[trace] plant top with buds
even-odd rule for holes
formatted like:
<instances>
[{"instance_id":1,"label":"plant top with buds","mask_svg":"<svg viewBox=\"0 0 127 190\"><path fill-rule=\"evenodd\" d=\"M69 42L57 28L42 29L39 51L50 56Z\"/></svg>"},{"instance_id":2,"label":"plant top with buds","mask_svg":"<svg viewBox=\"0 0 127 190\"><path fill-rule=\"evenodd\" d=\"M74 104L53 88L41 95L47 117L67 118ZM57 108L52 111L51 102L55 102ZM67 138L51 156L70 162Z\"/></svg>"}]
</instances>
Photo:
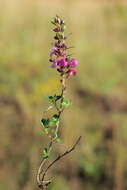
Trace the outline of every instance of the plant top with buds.
<instances>
[{"instance_id":1,"label":"plant top with buds","mask_svg":"<svg viewBox=\"0 0 127 190\"><path fill-rule=\"evenodd\" d=\"M51 21L54 27L53 30L55 33L53 46L50 51L50 57L49 61L51 62L51 68L56 68L60 75L61 91L61 93L57 95L50 96L48 97L50 104L50 105L46 111L46 112L54 107L56 111L50 118L42 118L41 120L42 132L49 138L49 142L47 147L43 149L43 157L37 172L37 183L40 190L45 190L50 183L53 181L51 180L45 180L46 175L49 169L59 160L63 157L65 156L75 149L76 145L80 142L81 137L79 137L73 146L62 154L57 156L56 159L52 161L45 167L52 151L53 149L53 145L56 143L60 141L60 139L58 135L60 124L60 122L61 116L64 110L71 105L71 100L66 98L65 96L66 90L66 80L70 79L68 78L76 75L76 69L75 69L78 64L77 60L71 57L72 56L67 53L67 49L72 48L67 46L66 41L67 37L64 32L65 32L66 26L64 20L62 19L58 16L56 16L53 21Z\"/></svg>"},{"instance_id":2,"label":"plant top with buds","mask_svg":"<svg viewBox=\"0 0 127 190\"><path fill-rule=\"evenodd\" d=\"M54 20L52 22L55 28L52 30L55 32L55 36L54 37L55 41L52 48L51 47L50 54L50 62L52 63L51 67L53 68L57 68L57 71L60 72L61 76L63 76L64 75L67 79L69 76L73 76L76 75L76 71L75 68L78 64L78 61L70 56L67 52L68 49L72 47L68 47L66 43L67 36L65 36L64 31L65 33L66 26L64 20L60 19L57 15Z\"/></svg>"}]
</instances>

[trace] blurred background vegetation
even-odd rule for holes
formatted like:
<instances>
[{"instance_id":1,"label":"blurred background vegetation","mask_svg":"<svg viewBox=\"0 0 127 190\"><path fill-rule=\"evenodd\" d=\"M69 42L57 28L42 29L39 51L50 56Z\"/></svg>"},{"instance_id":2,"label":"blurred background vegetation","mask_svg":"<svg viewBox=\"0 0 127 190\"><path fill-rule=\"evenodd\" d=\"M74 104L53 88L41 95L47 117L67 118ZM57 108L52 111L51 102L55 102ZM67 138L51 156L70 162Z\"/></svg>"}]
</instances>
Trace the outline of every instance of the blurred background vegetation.
<instances>
[{"instance_id":1,"label":"blurred background vegetation","mask_svg":"<svg viewBox=\"0 0 127 190\"><path fill-rule=\"evenodd\" d=\"M67 146L72 144L78 135L82 134L82 142L74 152L58 163L56 168L54 167L51 172L55 178L54 183L48 188L54 190L123 190L127 189L127 128L127 25L127 1L117 0L30 0L5 0L0 2L0 136L0 190L28 190L37 189L36 184L36 172L42 156L42 150L47 142L45 137L41 133L40 120L48 102L46 97L58 92L59 84L59 79L57 74L54 70L50 69L49 55L53 34L51 27L50 20L57 14L61 16L66 20L68 33L73 33L67 43L76 47L73 51L75 58L79 59L78 75L69 81L68 88L68 96L73 100L73 105L64 114L60 134L63 140L62 142ZM55 154L65 150L62 144L56 148Z\"/></svg>"}]
</instances>

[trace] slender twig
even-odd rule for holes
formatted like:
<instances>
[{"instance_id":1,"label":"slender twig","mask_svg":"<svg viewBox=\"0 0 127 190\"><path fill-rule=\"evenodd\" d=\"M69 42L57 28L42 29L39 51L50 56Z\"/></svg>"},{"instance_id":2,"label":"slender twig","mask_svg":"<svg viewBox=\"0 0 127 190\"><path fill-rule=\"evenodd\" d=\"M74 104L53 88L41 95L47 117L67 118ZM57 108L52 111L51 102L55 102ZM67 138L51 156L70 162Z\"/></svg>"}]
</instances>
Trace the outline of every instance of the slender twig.
<instances>
[{"instance_id":1,"label":"slender twig","mask_svg":"<svg viewBox=\"0 0 127 190\"><path fill-rule=\"evenodd\" d=\"M55 163L68 154L74 150L77 145L80 141L81 140L81 136L80 136L75 143L70 149L65 151L64 153L60 155L52 162L51 162L44 172L42 179L43 181L44 179L44 178L47 172Z\"/></svg>"}]
</instances>

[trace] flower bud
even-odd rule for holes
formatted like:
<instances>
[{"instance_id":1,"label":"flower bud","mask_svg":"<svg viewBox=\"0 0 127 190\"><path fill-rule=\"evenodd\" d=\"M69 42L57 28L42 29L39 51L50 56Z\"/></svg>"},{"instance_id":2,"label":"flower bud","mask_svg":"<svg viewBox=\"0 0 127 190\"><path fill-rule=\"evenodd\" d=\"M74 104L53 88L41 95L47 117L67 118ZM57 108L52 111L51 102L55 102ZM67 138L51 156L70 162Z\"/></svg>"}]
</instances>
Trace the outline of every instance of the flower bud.
<instances>
[{"instance_id":1,"label":"flower bud","mask_svg":"<svg viewBox=\"0 0 127 190\"><path fill-rule=\"evenodd\" d=\"M69 72L69 76L75 76L77 72L76 70L72 69L70 69Z\"/></svg>"},{"instance_id":2,"label":"flower bud","mask_svg":"<svg viewBox=\"0 0 127 190\"><path fill-rule=\"evenodd\" d=\"M78 65L78 61L75 59L71 59L71 61L70 65L72 68L77 66Z\"/></svg>"},{"instance_id":3,"label":"flower bud","mask_svg":"<svg viewBox=\"0 0 127 190\"><path fill-rule=\"evenodd\" d=\"M64 32L64 31L66 28L66 27L63 23L61 26L61 31Z\"/></svg>"},{"instance_id":4,"label":"flower bud","mask_svg":"<svg viewBox=\"0 0 127 190\"><path fill-rule=\"evenodd\" d=\"M69 56L67 50L72 47L68 47L65 40L67 39L70 34L69 35L65 35L64 32L66 26L64 20L60 18L56 15L55 19L54 17L54 22L51 23L56 26L54 28L53 30L55 33L54 39L56 40L53 44L53 46L51 50L50 51L50 57L49 61L52 63L51 66L52 68L56 68L59 73L60 71L60 75L63 76L63 74L68 78L70 76L75 76L77 72L74 68L78 65L78 61L75 59L70 57L72 56L70 54Z\"/></svg>"},{"instance_id":5,"label":"flower bud","mask_svg":"<svg viewBox=\"0 0 127 190\"><path fill-rule=\"evenodd\" d=\"M53 60L51 59L48 60L51 62L53 62Z\"/></svg>"},{"instance_id":6,"label":"flower bud","mask_svg":"<svg viewBox=\"0 0 127 190\"><path fill-rule=\"evenodd\" d=\"M61 23L59 24L65 24L64 20L61 19Z\"/></svg>"},{"instance_id":7,"label":"flower bud","mask_svg":"<svg viewBox=\"0 0 127 190\"><path fill-rule=\"evenodd\" d=\"M56 32L60 32L60 28L58 27L56 28L54 28L53 31Z\"/></svg>"},{"instance_id":8,"label":"flower bud","mask_svg":"<svg viewBox=\"0 0 127 190\"><path fill-rule=\"evenodd\" d=\"M57 15L54 20L54 22L60 24L61 22L61 20Z\"/></svg>"},{"instance_id":9,"label":"flower bud","mask_svg":"<svg viewBox=\"0 0 127 190\"><path fill-rule=\"evenodd\" d=\"M55 36L54 38L55 40L59 40L58 36Z\"/></svg>"},{"instance_id":10,"label":"flower bud","mask_svg":"<svg viewBox=\"0 0 127 190\"><path fill-rule=\"evenodd\" d=\"M58 24L62 23L61 22L61 19L59 17L57 20Z\"/></svg>"}]
</instances>

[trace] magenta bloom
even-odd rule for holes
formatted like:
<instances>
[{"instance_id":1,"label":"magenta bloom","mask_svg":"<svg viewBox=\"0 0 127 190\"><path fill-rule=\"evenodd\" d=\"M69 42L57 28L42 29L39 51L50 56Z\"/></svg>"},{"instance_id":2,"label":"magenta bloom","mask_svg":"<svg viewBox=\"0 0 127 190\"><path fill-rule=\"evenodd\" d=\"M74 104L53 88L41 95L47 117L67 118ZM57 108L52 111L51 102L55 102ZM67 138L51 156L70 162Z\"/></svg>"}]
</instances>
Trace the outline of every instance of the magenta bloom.
<instances>
[{"instance_id":1,"label":"magenta bloom","mask_svg":"<svg viewBox=\"0 0 127 190\"><path fill-rule=\"evenodd\" d=\"M54 56L56 52L56 48L54 46L50 51L50 56Z\"/></svg>"},{"instance_id":2,"label":"magenta bloom","mask_svg":"<svg viewBox=\"0 0 127 190\"><path fill-rule=\"evenodd\" d=\"M58 62L58 65L62 67L66 67L68 63L67 62L65 59L65 58L62 57Z\"/></svg>"},{"instance_id":3,"label":"magenta bloom","mask_svg":"<svg viewBox=\"0 0 127 190\"><path fill-rule=\"evenodd\" d=\"M54 61L52 65L51 64L51 68L56 68L57 66L57 62Z\"/></svg>"},{"instance_id":4,"label":"magenta bloom","mask_svg":"<svg viewBox=\"0 0 127 190\"><path fill-rule=\"evenodd\" d=\"M76 71L75 69L70 69L69 74L69 76L75 76L77 72Z\"/></svg>"},{"instance_id":5,"label":"magenta bloom","mask_svg":"<svg viewBox=\"0 0 127 190\"><path fill-rule=\"evenodd\" d=\"M78 65L78 61L76 59L72 59L70 65L72 68L77 66Z\"/></svg>"},{"instance_id":6,"label":"magenta bloom","mask_svg":"<svg viewBox=\"0 0 127 190\"><path fill-rule=\"evenodd\" d=\"M67 36L64 33L66 27L64 21L57 16L56 16L52 22L53 26L54 24L55 26L53 30L55 33L54 38L55 40L51 49L50 50L50 57L49 61L51 62L51 68L57 68L55 69L59 72L60 76L64 76L63 75L67 78L70 76L75 76L77 72L76 69L75 69L78 64L78 63L77 59L73 58L72 58L70 54L68 54L68 50L69 48L66 43Z\"/></svg>"}]
</instances>

